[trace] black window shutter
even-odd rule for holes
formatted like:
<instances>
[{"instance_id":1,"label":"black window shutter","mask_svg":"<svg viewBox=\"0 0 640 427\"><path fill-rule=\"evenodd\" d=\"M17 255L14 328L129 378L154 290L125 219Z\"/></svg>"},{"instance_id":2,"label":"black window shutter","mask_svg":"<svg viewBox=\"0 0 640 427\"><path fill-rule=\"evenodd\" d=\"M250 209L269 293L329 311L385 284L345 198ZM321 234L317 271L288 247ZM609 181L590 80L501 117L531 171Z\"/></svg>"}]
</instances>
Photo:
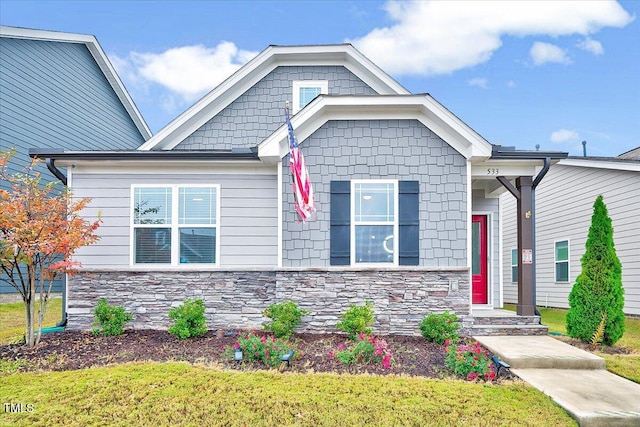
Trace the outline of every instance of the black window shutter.
<instances>
[{"instance_id":1,"label":"black window shutter","mask_svg":"<svg viewBox=\"0 0 640 427\"><path fill-rule=\"evenodd\" d=\"M419 265L419 181L399 181L398 189L399 195L399 265Z\"/></svg>"},{"instance_id":2,"label":"black window shutter","mask_svg":"<svg viewBox=\"0 0 640 427\"><path fill-rule=\"evenodd\" d=\"M330 186L330 265L350 265L350 199L350 192L351 186L350 181L331 181Z\"/></svg>"}]
</instances>

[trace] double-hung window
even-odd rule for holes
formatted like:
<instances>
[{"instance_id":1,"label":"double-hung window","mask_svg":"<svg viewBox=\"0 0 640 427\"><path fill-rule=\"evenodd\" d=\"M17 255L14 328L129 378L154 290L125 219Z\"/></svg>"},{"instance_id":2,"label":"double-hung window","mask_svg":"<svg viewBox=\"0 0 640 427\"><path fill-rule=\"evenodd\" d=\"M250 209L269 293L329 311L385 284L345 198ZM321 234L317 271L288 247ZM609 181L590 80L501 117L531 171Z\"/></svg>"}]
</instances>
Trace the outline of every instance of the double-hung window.
<instances>
[{"instance_id":1,"label":"double-hung window","mask_svg":"<svg viewBox=\"0 0 640 427\"><path fill-rule=\"evenodd\" d=\"M195 263L202 264L217 265L219 241L218 236L219 200L219 185L184 185L160 186L134 186L132 190L132 264L162 264L175 265Z\"/></svg>"},{"instance_id":2,"label":"double-hung window","mask_svg":"<svg viewBox=\"0 0 640 427\"><path fill-rule=\"evenodd\" d=\"M555 282L569 282L569 240L564 240L560 241L555 241Z\"/></svg>"},{"instance_id":3,"label":"double-hung window","mask_svg":"<svg viewBox=\"0 0 640 427\"><path fill-rule=\"evenodd\" d=\"M416 181L374 180L356 180L352 181L330 181L330 265L394 265L419 265L420 259L419 247L420 237L420 212L419 205L420 183Z\"/></svg>"},{"instance_id":4,"label":"double-hung window","mask_svg":"<svg viewBox=\"0 0 640 427\"><path fill-rule=\"evenodd\" d=\"M512 249L511 252L511 282L513 283L517 283L518 281L518 250L516 249Z\"/></svg>"},{"instance_id":5,"label":"double-hung window","mask_svg":"<svg viewBox=\"0 0 640 427\"><path fill-rule=\"evenodd\" d=\"M301 81L293 81L293 106L292 113L295 114L309 103L316 97L321 94L328 94L328 81L324 80L305 80Z\"/></svg>"},{"instance_id":6,"label":"double-hung window","mask_svg":"<svg viewBox=\"0 0 640 427\"><path fill-rule=\"evenodd\" d=\"M367 181L353 180L351 184L351 200L353 217L351 224L351 239L352 245L351 252L352 264L365 263L388 263L398 265L397 237L398 233L398 200L397 181L379 180Z\"/></svg>"}]
</instances>

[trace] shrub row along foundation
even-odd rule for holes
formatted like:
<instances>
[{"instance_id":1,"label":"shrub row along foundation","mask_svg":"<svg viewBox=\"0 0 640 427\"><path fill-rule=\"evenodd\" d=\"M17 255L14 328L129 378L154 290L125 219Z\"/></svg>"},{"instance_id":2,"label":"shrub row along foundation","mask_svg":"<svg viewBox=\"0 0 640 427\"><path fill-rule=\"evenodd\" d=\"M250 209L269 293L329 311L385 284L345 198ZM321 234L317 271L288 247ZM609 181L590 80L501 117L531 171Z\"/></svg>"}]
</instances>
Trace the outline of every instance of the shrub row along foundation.
<instances>
[{"instance_id":1,"label":"shrub row along foundation","mask_svg":"<svg viewBox=\"0 0 640 427\"><path fill-rule=\"evenodd\" d=\"M260 328L267 319L261 312L271 304L291 300L310 312L296 330L300 332L334 332L340 315L352 304L361 304L370 300L374 305L376 314L373 329L378 334L419 335L418 323L429 313L456 312L462 322L463 334L470 326L468 272L464 269L361 270L301 269L198 272L135 272L89 271L70 278L68 286L68 329L91 329L93 313L99 299L104 297L112 304L122 305L133 314L132 327L142 329L167 329L171 323L167 313L173 307L178 307L186 298L200 298L205 302L207 325L210 329L239 329Z\"/></svg>"}]
</instances>

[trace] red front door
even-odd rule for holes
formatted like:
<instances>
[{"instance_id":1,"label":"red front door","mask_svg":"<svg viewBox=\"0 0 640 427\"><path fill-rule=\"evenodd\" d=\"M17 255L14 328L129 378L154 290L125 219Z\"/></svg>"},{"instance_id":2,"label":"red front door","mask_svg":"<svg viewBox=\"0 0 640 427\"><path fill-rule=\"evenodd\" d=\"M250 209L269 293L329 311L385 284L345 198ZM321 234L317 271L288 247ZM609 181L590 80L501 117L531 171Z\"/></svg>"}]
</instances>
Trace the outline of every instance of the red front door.
<instances>
[{"instance_id":1,"label":"red front door","mask_svg":"<svg viewBox=\"0 0 640 427\"><path fill-rule=\"evenodd\" d=\"M488 299L487 248L487 216L483 215L472 215L472 304L488 304Z\"/></svg>"}]
</instances>

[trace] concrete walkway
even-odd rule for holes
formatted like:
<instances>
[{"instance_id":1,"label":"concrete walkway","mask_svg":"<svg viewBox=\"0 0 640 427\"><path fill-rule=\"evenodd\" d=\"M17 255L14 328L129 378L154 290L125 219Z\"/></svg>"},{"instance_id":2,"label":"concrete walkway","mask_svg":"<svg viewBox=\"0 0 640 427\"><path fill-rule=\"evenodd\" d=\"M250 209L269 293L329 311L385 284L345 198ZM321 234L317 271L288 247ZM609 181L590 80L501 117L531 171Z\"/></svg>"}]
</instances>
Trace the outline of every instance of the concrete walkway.
<instances>
[{"instance_id":1,"label":"concrete walkway","mask_svg":"<svg viewBox=\"0 0 640 427\"><path fill-rule=\"evenodd\" d=\"M604 359L547 336L475 336L474 338L493 353L511 365L511 372L549 396L579 422L581 427L618 426L640 426L640 385L606 371Z\"/></svg>"}]
</instances>

